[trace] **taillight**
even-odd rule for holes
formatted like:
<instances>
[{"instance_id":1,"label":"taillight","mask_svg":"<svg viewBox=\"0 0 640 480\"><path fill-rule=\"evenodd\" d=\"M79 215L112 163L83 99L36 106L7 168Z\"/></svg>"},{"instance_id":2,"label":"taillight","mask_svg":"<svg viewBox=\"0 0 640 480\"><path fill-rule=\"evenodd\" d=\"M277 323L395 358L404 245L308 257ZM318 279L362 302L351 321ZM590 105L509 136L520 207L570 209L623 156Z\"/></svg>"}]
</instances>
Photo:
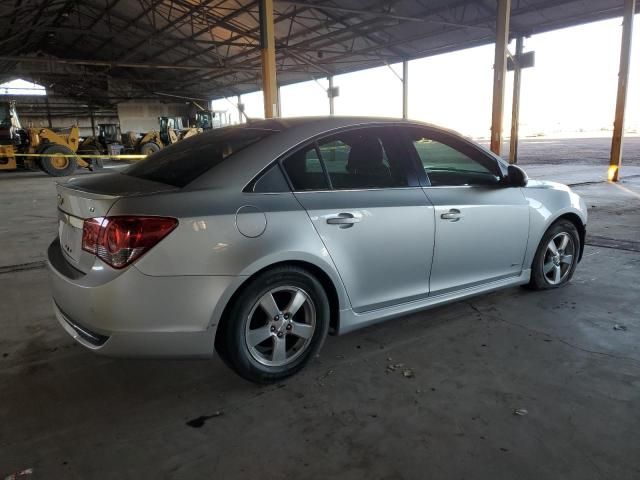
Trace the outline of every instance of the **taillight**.
<instances>
[{"instance_id":1,"label":"taillight","mask_svg":"<svg viewBox=\"0 0 640 480\"><path fill-rule=\"evenodd\" d=\"M132 263L155 245L178 225L178 220L174 218L160 217L128 216L115 216L111 217L86 219L83 224L82 249L95 255L114 268L123 268Z\"/></svg>"},{"instance_id":2,"label":"taillight","mask_svg":"<svg viewBox=\"0 0 640 480\"><path fill-rule=\"evenodd\" d=\"M98 240L103 219L104 218L90 218L85 220L83 224L82 243L82 249L91 253L96 254L97 250Z\"/></svg>"}]
</instances>

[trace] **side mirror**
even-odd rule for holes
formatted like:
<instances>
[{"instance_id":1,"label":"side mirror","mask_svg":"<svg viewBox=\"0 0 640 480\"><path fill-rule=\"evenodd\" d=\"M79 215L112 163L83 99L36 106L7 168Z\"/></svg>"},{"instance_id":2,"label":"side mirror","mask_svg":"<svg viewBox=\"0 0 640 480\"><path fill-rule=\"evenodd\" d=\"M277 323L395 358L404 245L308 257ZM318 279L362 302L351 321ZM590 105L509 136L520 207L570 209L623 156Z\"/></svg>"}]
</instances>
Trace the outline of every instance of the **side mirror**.
<instances>
[{"instance_id":1,"label":"side mirror","mask_svg":"<svg viewBox=\"0 0 640 480\"><path fill-rule=\"evenodd\" d=\"M510 164L508 167L507 176L507 182L509 186L514 187L525 187L528 182L528 177L526 173L523 169L518 166Z\"/></svg>"}]
</instances>

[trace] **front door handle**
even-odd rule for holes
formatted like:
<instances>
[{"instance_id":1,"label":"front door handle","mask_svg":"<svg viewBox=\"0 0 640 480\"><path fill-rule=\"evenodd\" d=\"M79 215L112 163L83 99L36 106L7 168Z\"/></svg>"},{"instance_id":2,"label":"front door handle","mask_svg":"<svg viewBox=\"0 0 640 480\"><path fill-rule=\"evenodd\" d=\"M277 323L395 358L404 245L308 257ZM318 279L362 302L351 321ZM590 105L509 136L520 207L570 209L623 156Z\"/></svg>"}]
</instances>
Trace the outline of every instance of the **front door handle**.
<instances>
[{"instance_id":1,"label":"front door handle","mask_svg":"<svg viewBox=\"0 0 640 480\"><path fill-rule=\"evenodd\" d=\"M462 217L460 210L456 209L450 209L449 212L441 214L441 219L448 220L455 222L459 221Z\"/></svg>"},{"instance_id":2,"label":"front door handle","mask_svg":"<svg viewBox=\"0 0 640 480\"><path fill-rule=\"evenodd\" d=\"M338 225L342 228L348 228L361 221L361 219L357 217L350 213L341 213L336 216L327 218L326 223L333 225Z\"/></svg>"}]
</instances>

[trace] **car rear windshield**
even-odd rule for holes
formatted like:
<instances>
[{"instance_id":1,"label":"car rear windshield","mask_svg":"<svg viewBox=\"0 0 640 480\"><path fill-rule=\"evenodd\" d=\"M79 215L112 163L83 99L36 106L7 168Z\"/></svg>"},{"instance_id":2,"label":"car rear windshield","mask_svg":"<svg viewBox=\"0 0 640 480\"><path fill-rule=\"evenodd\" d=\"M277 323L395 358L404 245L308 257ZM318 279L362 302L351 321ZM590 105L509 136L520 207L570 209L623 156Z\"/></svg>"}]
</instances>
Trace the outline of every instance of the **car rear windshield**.
<instances>
[{"instance_id":1,"label":"car rear windshield","mask_svg":"<svg viewBox=\"0 0 640 480\"><path fill-rule=\"evenodd\" d=\"M127 168L123 172L124 174L156 182L164 183L178 187L184 187L207 171L246 147L261 140L266 137L278 132L274 130L241 127L230 127L204 133L170 146Z\"/></svg>"}]
</instances>

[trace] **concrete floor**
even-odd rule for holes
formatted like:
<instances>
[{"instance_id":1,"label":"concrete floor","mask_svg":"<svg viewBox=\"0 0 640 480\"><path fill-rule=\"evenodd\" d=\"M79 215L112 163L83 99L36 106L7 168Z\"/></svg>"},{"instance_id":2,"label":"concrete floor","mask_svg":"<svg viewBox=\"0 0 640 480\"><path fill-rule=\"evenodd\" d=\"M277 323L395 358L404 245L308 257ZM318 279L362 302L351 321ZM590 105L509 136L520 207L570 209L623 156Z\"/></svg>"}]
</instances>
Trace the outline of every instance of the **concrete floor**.
<instances>
[{"instance_id":1,"label":"concrete floor","mask_svg":"<svg viewBox=\"0 0 640 480\"><path fill-rule=\"evenodd\" d=\"M528 166L534 164L556 164L561 163L574 164L579 163L597 166L603 166L606 171L611 147L611 133L595 138L584 137L580 138L536 137L524 137L520 139L518 151L519 163ZM625 135L624 144L624 165L640 166L640 137L637 133L632 135ZM509 141L504 141L502 148L503 153L507 158L509 150ZM488 139L479 142L488 147Z\"/></svg>"},{"instance_id":2,"label":"concrete floor","mask_svg":"<svg viewBox=\"0 0 640 480\"><path fill-rule=\"evenodd\" d=\"M233 375L220 361L162 361L118 360L97 357L75 345L56 323L51 310L42 252L56 231L54 180L36 173L0 174L0 429L0 477L32 466L34 479L244 478L447 479L460 478L512 479L572 478L581 479L640 479L640 177L629 177L619 185L599 183L575 187L591 207L588 246L571 285L556 291L537 293L515 288L413 315L345 336L329 338L320 356L304 372L278 386L254 386ZM514 415L514 409L527 409L527 415ZM415 376L404 377L406 368Z\"/></svg>"}]
</instances>

